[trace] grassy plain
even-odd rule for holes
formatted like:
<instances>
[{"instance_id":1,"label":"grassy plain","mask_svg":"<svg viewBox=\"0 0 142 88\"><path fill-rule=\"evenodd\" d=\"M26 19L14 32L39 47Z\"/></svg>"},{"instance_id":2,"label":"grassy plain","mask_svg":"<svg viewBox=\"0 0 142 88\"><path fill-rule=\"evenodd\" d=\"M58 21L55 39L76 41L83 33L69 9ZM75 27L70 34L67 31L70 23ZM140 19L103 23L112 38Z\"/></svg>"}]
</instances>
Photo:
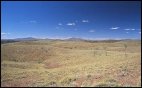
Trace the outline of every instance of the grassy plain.
<instances>
[{"instance_id":1,"label":"grassy plain","mask_svg":"<svg viewBox=\"0 0 142 88\"><path fill-rule=\"evenodd\" d=\"M32 41L20 42L1 44L1 86L4 87L41 87L58 86L63 87L61 86L86 87L86 86L93 87L101 87L106 86L110 87L114 86L117 87L121 86L128 87L140 87L141 85L141 42L139 41L129 41L107 42L96 42L74 41L48 41L40 40L38 41ZM128 45L127 46L126 51L126 56L125 53L125 49L124 44Z\"/></svg>"}]
</instances>

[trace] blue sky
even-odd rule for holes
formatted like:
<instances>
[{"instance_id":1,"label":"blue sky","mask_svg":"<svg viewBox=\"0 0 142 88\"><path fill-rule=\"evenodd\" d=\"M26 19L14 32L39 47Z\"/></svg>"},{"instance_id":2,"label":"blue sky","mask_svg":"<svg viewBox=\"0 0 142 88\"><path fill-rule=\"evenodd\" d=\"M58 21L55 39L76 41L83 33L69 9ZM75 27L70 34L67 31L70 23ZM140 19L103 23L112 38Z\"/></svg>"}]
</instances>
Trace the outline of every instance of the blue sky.
<instances>
[{"instance_id":1,"label":"blue sky","mask_svg":"<svg viewBox=\"0 0 142 88\"><path fill-rule=\"evenodd\" d=\"M46 38L65 38L76 37L90 39L127 39L129 38L134 39L132 38L140 39L141 37L141 6L140 1L86 1L35 1L2 1L1 16L1 38L21 38L25 37Z\"/></svg>"}]
</instances>

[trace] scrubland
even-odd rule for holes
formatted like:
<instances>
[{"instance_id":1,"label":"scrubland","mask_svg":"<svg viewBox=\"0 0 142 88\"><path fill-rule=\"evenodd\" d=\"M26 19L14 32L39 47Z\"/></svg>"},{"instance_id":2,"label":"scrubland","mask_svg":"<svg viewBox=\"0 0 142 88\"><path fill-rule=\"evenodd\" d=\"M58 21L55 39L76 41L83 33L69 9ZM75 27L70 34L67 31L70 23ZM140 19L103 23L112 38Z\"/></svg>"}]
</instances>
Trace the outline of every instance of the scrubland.
<instances>
[{"instance_id":1,"label":"scrubland","mask_svg":"<svg viewBox=\"0 0 142 88\"><path fill-rule=\"evenodd\" d=\"M40 40L38 41L32 41L20 42L1 44L1 86L4 87L49 87L53 86L64 87L62 86L71 87L141 87L141 41L129 41L107 42L95 42L73 41L44 41ZM126 51L124 44L128 45L127 46Z\"/></svg>"}]
</instances>

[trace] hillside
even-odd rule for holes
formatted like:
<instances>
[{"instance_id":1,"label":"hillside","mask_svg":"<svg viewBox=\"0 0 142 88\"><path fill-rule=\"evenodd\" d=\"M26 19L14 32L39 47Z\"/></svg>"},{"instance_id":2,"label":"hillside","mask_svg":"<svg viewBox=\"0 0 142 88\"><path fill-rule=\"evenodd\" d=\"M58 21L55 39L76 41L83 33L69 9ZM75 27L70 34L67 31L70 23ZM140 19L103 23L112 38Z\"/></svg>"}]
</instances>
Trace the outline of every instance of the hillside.
<instances>
[{"instance_id":1,"label":"hillside","mask_svg":"<svg viewBox=\"0 0 142 88\"><path fill-rule=\"evenodd\" d=\"M64 41L56 40L52 41L42 40L38 40L36 41L24 41L2 44L1 45L1 86L4 87L24 87L22 86L29 87L42 87L59 86L59 87L63 86L70 87L70 86L77 87L86 87L84 86L101 87L106 86L110 87L114 86L125 87L136 87L141 86L141 41L124 41L126 40L120 41L111 42L105 41L101 42L97 41L98 42L78 41ZM125 55L125 49L124 44L128 45L127 46Z\"/></svg>"}]
</instances>

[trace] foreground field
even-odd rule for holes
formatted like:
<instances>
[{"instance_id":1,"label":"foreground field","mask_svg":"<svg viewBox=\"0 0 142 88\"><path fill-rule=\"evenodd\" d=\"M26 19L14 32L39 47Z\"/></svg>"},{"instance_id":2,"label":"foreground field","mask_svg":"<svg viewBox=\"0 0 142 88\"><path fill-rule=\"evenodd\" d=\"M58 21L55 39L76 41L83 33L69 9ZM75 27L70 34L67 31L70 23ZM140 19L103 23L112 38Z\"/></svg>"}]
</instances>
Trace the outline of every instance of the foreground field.
<instances>
[{"instance_id":1,"label":"foreground field","mask_svg":"<svg viewBox=\"0 0 142 88\"><path fill-rule=\"evenodd\" d=\"M107 42L96 42L70 41L45 41L39 40L41 41L35 41L19 42L3 44L1 46L1 86L4 87L20 87L20 86L24 87L30 86L28 87L33 87L58 86L74 86L83 87L90 86L94 87L111 86L129 86L134 87L141 86L141 42L139 41L127 41L111 42L113 43ZM127 46L126 51L126 56L125 53L125 48L124 44Z\"/></svg>"}]
</instances>

